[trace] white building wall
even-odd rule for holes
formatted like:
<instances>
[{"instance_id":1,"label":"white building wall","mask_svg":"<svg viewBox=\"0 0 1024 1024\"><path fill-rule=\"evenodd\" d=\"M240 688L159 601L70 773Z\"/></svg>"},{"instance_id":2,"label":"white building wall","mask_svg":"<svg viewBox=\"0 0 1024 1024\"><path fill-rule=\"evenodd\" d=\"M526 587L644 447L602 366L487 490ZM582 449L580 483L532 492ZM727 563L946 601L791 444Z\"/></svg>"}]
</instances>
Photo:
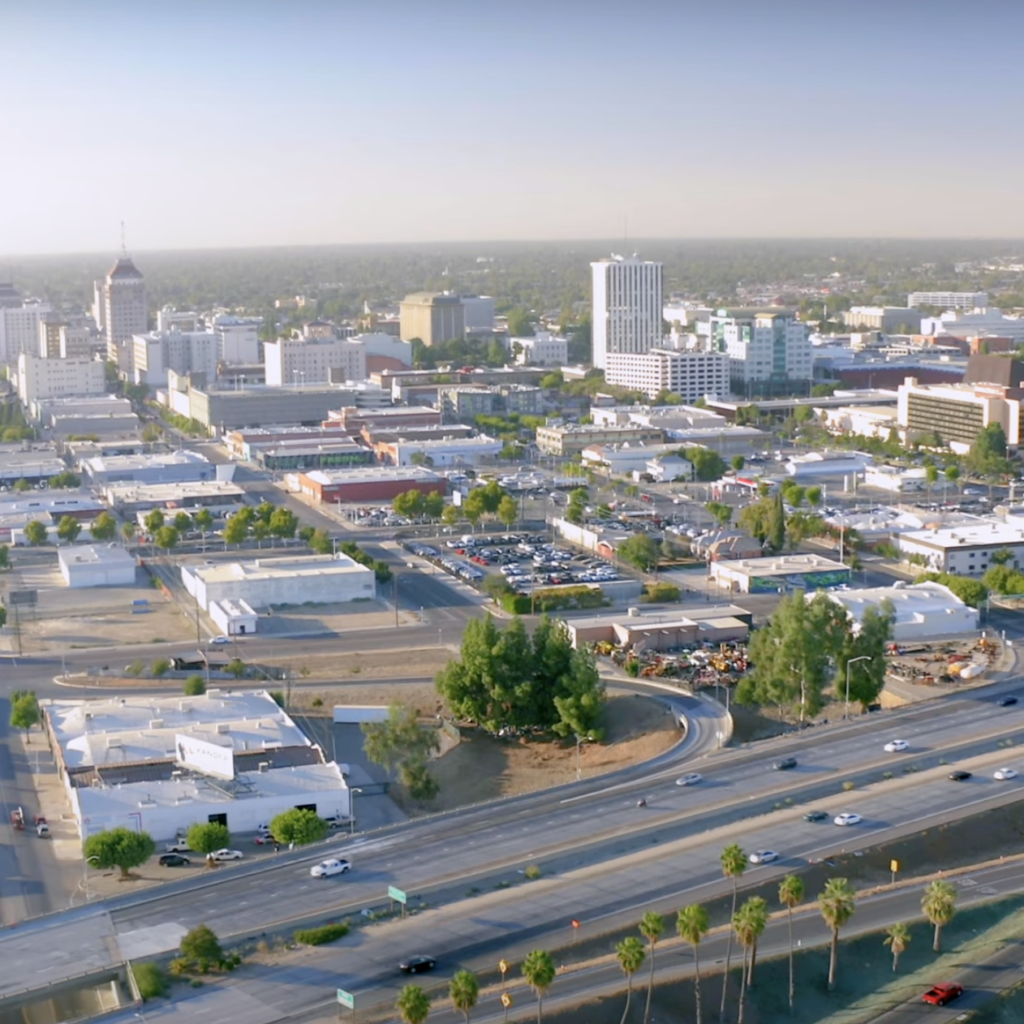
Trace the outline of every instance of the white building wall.
<instances>
[{"instance_id":1,"label":"white building wall","mask_svg":"<svg viewBox=\"0 0 1024 1024\"><path fill-rule=\"evenodd\" d=\"M693 402L708 394L727 395L730 389L730 358L724 353L700 351L683 351L656 348L644 354L609 354L606 369L606 381L611 384L641 391L651 399L663 391L680 395L686 402Z\"/></svg>"},{"instance_id":2,"label":"white building wall","mask_svg":"<svg viewBox=\"0 0 1024 1024\"><path fill-rule=\"evenodd\" d=\"M106 389L103 363L92 359L44 359L23 352L18 358L18 394L21 401L27 405L40 399L62 396L83 396L104 394Z\"/></svg>"},{"instance_id":3,"label":"white building wall","mask_svg":"<svg viewBox=\"0 0 1024 1024\"><path fill-rule=\"evenodd\" d=\"M520 346L515 358L517 363L524 365L545 365L562 366L568 362L568 339L546 332L539 332L533 337L516 337L507 339L507 347L511 353L517 352L516 346Z\"/></svg>"},{"instance_id":4,"label":"white building wall","mask_svg":"<svg viewBox=\"0 0 1024 1024\"><path fill-rule=\"evenodd\" d=\"M630 257L616 256L592 263L593 297L593 366L602 369L606 368L608 355L614 353L643 353L659 345L662 338L662 318L663 264L644 260L635 255Z\"/></svg>"},{"instance_id":5,"label":"white building wall","mask_svg":"<svg viewBox=\"0 0 1024 1024\"><path fill-rule=\"evenodd\" d=\"M38 350L39 324L51 311L50 306L43 303L30 303L19 307L7 308L0 308L0 362L15 365L21 353L37 354Z\"/></svg>"},{"instance_id":6,"label":"white building wall","mask_svg":"<svg viewBox=\"0 0 1024 1024\"><path fill-rule=\"evenodd\" d=\"M229 364L254 364L260 362L258 333L261 320L254 318L217 317L213 324L213 332L217 337L217 355L220 360Z\"/></svg>"},{"instance_id":7,"label":"white building wall","mask_svg":"<svg viewBox=\"0 0 1024 1024\"><path fill-rule=\"evenodd\" d=\"M343 369L347 380L361 381L366 379L366 351L362 344L352 339L335 339L323 341L279 338L275 341L264 343L264 360L266 385L274 387L328 383L330 369Z\"/></svg>"},{"instance_id":8,"label":"white building wall","mask_svg":"<svg viewBox=\"0 0 1024 1024\"><path fill-rule=\"evenodd\" d=\"M106 586L132 586L135 582L136 571L135 560L121 548L100 548L98 557L93 554L94 548L88 545L80 546L71 545L58 550L59 568L66 585L72 589Z\"/></svg>"}]
</instances>

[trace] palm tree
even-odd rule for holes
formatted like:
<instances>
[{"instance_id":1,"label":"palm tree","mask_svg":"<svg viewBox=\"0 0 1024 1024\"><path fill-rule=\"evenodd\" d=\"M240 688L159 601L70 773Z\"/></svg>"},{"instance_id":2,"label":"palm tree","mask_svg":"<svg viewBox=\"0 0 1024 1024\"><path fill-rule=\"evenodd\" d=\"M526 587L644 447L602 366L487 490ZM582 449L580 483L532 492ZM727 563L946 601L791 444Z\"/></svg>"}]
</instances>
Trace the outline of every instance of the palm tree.
<instances>
[{"instance_id":1,"label":"palm tree","mask_svg":"<svg viewBox=\"0 0 1024 1024\"><path fill-rule=\"evenodd\" d=\"M934 927L933 950L938 953L941 949L941 932L943 927L951 921L955 913L956 889L948 881L936 880L929 884L924 892L921 905L923 912Z\"/></svg>"},{"instance_id":2,"label":"palm tree","mask_svg":"<svg viewBox=\"0 0 1024 1024\"><path fill-rule=\"evenodd\" d=\"M699 965L699 944L708 931L710 926L708 913L704 905L694 904L682 908L677 914L677 932L681 938L692 946L694 951L695 1024L702 1024L701 994L701 983Z\"/></svg>"},{"instance_id":3,"label":"palm tree","mask_svg":"<svg viewBox=\"0 0 1024 1024\"><path fill-rule=\"evenodd\" d=\"M522 974L536 994L538 1002L538 1024L542 1022L542 1006L543 996L552 983L556 974L555 964L549 952L542 950L533 950L527 956L522 965Z\"/></svg>"},{"instance_id":4,"label":"palm tree","mask_svg":"<svg viewBox=\"0 0 1024 1024\"><path fill-rule=\"evenodd\" d=\"M475 1006L478 1000L479 992L479 983L475 974L467 970L460 970L450 979L449 994L455 1009L463 1013L466 1023L469 1024L470 1012Z\"/></svg>"},{"instance_id":5,"label":"palm tree","mask_svg":"<svg viewBox=\"0 0 1024 1024\"><path fill-rule=\"evenodd\" d=\"M653 985L655 947L658 940L665 930L665 924L663 916L656 912L651 911L644 914L639 926L640 933L647 939L650 956L650 965L648 990L643 1021L647 1024L649 1019Z\"/></svg>"},{"instance_id":6,"label":"palm tree","mask_svg":"<svg viewBox=\"0 0 1024 1024\"><path fill-rule=\"evenodd\" d=\"M788 875L779 884L779 900L787 909L789 938L789 1007L793 1009L795 993L793 933L792 927L793 909L803 901L805 889L803 880L799 876Z\"/></svg>"},{"instance_id":7,"label":"palm tree","mask_svg":"<svg viewBox=\"0 0 1024 1024\"><path fill-rule=\"evenodd\" d=\"M431 999L418 985L409 984L404 986L400 991L396 1003L396 1007L404 1024L425 1024L429 1015Z\"/></svg>"},{"instance_id":8,"label":"palm tree","mask_svg":"<svg viewBox=\"0 0 1024 1024\"><path fill-rule=\"evenodd\" d=\"M743 959L741 973L741 984L737 1024L743 1024L746 995L750 972L748 968L748 952L755 951L757 939L763 931L767 921L767 904L761 897L753 897L745 902L732 917L732 929L743 949Z\"/></svg>"},{"instance_id":9,"label":"palm tree","mask_svg":"<svg viewBox=\"0 0 1024 1024\"><path fill-rule=\"evenodd\" d=\"M732 879L733 887L730 920L735 917L737 900L738 880L745 870L748 862L745 854L738 844L730 844L723 849L720 858L723 876L728 879ZM730 930L727 940L727 947L719 1015L719 1020L724 1022L730 967L733 934Z\"/></svg>"},{"instance_id":10,"label":"palm tree","mask_svg":"<svg viewBox=\"0 0 1024 1024\"><path fill-rule=\"evenodd\" d=\"M893 958L893 972L897 972L899 957L905 951L911 940L911 934L909 928L904 923L894 923L887 930L883 944L890 947Z\"/></svg>"},{"instance_id":11,"label":"palm tree","mask_svg":"<svg viewBox=\"0 0 1024 1024\"><path fill-rule=\"evenodd\" d=\"M625 1024L629 1012L631 997L632 977L641 967L646 956L645 950L641 941L634 936L628 936L616 945L616 954L621 967L627 978L627 997L621 1024Z\"/></svg>"},{"instance_id":12,"label":"palm tree","mask_svg":"<svg viewBox=\"0 0 1024 1024\"><path fill-rule=\"evenodd\" d=\"M839 931L850 919L855 911L855 893L847 878L834 878L827 881L824 891L819 895L820 912L832 931L828 980L828 990L834 990L837 960Z\"/></svg>"},{"instance_id":13,"label":"palm tree","mask_svg":"<svg viewBox=\"0 0 1024 1024\"><path fill-rule=\"evenodd\" d=\"M750 948L750 960L747 975L748 988L753 986L758 941L768 922L769 912L766 900L759 896L748 898L741 909L746 909L749 916L752 930L752 940Z\"/></svg>"}]
</instances>

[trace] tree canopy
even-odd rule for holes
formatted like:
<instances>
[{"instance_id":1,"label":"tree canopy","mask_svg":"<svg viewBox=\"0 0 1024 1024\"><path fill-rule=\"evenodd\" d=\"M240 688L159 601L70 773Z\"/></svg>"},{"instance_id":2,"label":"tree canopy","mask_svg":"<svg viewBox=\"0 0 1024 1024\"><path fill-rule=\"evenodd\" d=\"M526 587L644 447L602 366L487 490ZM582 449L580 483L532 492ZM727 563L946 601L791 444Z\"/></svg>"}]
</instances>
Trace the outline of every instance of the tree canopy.
<instances>
[{"instance_id":1,"label":"tree canopy","mask_svg":"<svg viewBox=\"0 0 1024 1024\"><path fill-rule=\"evenodd\" d=\"M87 861L95 860L95 866L102 870L119 867L122 877L127 877L131 868L140 866L152 856L156 849L155 841L146 833L138 832L122 827L118 827L89 836L84 842L84 856Z\"/></svg>"},{"instance_id":2,"label":"tree canopy","mask_svg":"<svg viewBox=\"0 0 1024 1024\"><path fill-rule=\"evenodd\" d=\"M436 678L436 686L458 718L477 722L484 729L495 734L505 730L521 731L547 727L560 736L598 736L605 693L591 653L573 649L565 625L543 617L531 640L518 616L502 631L489 616L471 621L465 629L459 659L449 662Z\"/></svg>"},{"instance_id":3,"label":"tree canopy","mask_svg":"<svg viewBox=\"0 0 1024 1024\"><path fill-rule=\"evenodd\" d=\"M271 833L278 842L299 845L305 845L324 839L329 831L328 824L312 810L296 808L292 808L274 817L270 823Z\"/></svg>"},{"instance_id":4,"label":"tree canopy","mask_svg":"<svg viewBox=\"0 0 1024 1024\"><path fill-rule=\"evenodd\" d=\"M388 717L385 721L363 723L361 727L364 737L364 750L369 758L396 774L415 799L431 799L437 792L437 784L427 767L428 756L440 746L436 731L421 726L416 708L393 702L388 708Z\"/></svg>"}]
</instances>

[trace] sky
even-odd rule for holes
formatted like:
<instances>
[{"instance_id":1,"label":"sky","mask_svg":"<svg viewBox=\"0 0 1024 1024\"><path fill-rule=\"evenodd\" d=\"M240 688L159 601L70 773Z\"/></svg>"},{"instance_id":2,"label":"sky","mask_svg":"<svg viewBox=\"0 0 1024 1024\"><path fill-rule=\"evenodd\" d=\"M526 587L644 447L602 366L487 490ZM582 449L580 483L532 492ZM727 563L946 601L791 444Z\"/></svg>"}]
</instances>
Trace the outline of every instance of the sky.
<instances>
[{"instance_id":1,"label":"sky","mask_svg":"<svg viewBox=\"0 0 1024 1024\"><path fill-rule=\"evenodd\" d=\"M290 245L548 239L759 237L1024 237L1021 31L1024 5L1018 0L472 0L13 0L0 0L0 254L117 251L122 220L131 251Z\"/></svg>"}]
</instances>

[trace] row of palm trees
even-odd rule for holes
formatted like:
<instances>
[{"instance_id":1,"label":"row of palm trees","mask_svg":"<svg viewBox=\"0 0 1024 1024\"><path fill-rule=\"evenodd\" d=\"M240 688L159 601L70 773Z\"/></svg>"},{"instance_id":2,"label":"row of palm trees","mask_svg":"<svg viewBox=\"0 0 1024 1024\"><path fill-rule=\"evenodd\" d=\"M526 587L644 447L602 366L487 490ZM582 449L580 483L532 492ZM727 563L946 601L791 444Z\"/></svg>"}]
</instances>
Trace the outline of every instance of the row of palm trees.
<instances>
[{"instance_id":1,"label":"row of palm trees","mask_svg":"<svg viewBox=\"0 0 1024 1024\"><path fill-rule=\"evenodd\" d=\"M724 847L720 859L723 875L734 882L718 1021L726 1024L733 939L742 949L739 998L736 1024L743 1024L747 994L754 983L758 942L772 915L767 900L753 895L738 906L738 882L750 861L737 843ZM616 957L628 983L621 1024L626 1024L631 1005L633 977L647 961L649 969L643 1024L649 1023L654 982L655 949L667 926L663 914L652 911L645 913L637 927L647 946L636 936L627 936L616 945ZM841 929L849 922L856 910L856 892L847 878L829 878L818 898L819 911L831 931L828 983L829 990L835 989L838 961L838 946ZM709 911L701 904L691 904L677 911L676 934L694 950L695 1024L703 1024L699 948L710 929ZM922 895L921 910L934 928L933 951L940 952L942 929L955 917L956 888L941 878L930 883ZM805 900L805 884L798 875L786 875L778 885L778 903L786 909L789 938L788 1002L792 1009L796 992L792 911ZM537 997L537 1024L542 1022L543 998L556 976L556 964L548 951L535 950L527 955L520 970ZM474 973L460 969L449 982L449 997L453 1007L464 1015L467 1024L479 997L479 981ZM432 998L415 984L403 987L395 1004L405 1024L425 1024L429 1015ZM887 929L884 943L892 952L894 972L911 939L908 925L896 922Z\"/></svg>"}]
</instances>

